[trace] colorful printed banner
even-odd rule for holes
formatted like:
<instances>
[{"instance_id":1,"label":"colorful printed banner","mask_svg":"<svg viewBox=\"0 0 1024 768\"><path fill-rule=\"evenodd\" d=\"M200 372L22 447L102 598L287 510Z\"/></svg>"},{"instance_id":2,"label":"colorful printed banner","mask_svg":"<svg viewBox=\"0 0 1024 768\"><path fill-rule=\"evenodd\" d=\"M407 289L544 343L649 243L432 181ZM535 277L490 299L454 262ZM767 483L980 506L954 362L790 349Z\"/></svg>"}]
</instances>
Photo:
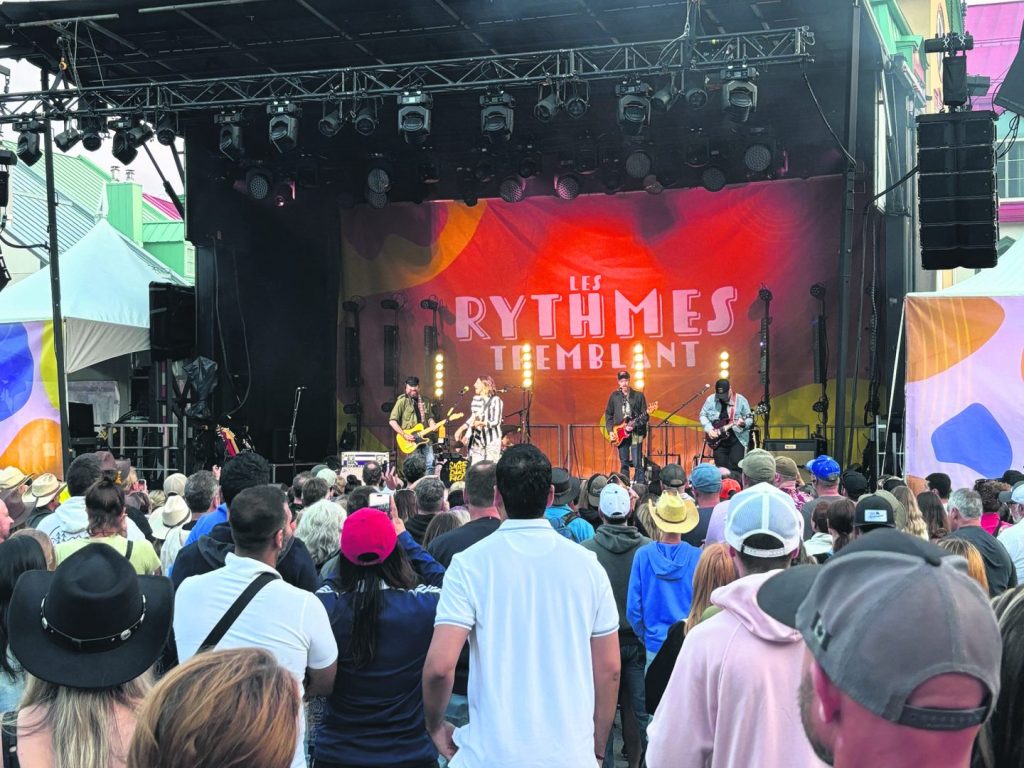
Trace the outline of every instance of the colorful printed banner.
<instances>
[{"instance_id":1,"label":"colorful printed banner","mask_svg":"<svg viewBox=\"0 0 1024 768\"><path fill-rule=\"evenodd\" d=\"M396 388L384 385L384 325L399 325L400 377L420 375L426 395L432 395L434 363L425 357L424 330L433 317L419 302L432 296L443 305L439 318L440 348L445 356L445 403L449 404L480 375L493 375L501 388L522 384L521 345L531 343L535 365L532 423L599 425L618 370L633 369L634 345L644 346L648 401L658 400L662 416L717 378L721 352L729 352L734 386L754 403L761 399L759 331L764 307L757 292L765 284L773 293L771 336L771 384L774 424L814 424L811 406L820 391L813 383L811 322L819 309L808 288L820 281L834 298L841 191L836 178L750 184L713 194L700 189L578 198L574 201L534 197L517 204L488 200L470 208L459 202L357 209L343 213L343 298L361 297L365 306L360 316L363 387L339 391L340 403L362 398L366 424L384 424L383 404L394 399ZM681 413L678 424L695 424L702 398ZM506 414L519 408L521 397L515 389L506 395ZM403 305L400 311L381 309L381 300L394 297ZM344 382L344 351L339 349L339 382Z\"/></svg>"}]
</instances>

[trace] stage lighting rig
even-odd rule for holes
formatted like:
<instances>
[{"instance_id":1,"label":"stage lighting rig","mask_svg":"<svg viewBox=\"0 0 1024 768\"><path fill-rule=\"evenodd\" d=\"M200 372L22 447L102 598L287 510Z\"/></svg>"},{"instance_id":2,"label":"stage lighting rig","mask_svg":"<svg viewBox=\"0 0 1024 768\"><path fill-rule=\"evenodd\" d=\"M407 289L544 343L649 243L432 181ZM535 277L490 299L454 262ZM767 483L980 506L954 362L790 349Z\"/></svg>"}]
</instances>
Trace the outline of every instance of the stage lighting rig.
<instances>
[{"instance_id":1,"label":"stage lighting rig","mask_svg":"<svg viewBox=\"0 0 1024 768\"><path fill-rule=\"evenodd\" d=\"M560 199L567 200L573 200L577 198L582 188L582 178L573 172L568 173L562 173L556 176L554 185L556 194Z\"/></svg>"},{"instance_id":2,"label":"stage lighting rig","mask_svg":"<svg viewBox=\"0 0 1024 768\"><path fill-rule=\"evenodd\" d=\"M85 149L91 152L96 151L102 146L102 135L106 129L105 121L100 115L86 115L79 117L78 126L82 136L82 144ZM79 101L79 110L88 110L102 108L104 104L83 94Z\"/></svg>"},{"instance_id":3,"label":"stage lighting rig","mask_svg":"<svg viewBox=\"0 0 1024 768\"><path fill-rule=\"evenodd\" d=\"M19 132L16 153L18 158L28 166L34 165L40 159L42 152L40 145L40 135L44 128L43 122L35 119L31 119L14 123L14 130Z\"/></svg>"},{"instance_id":4,"label":"stage lighting rig","mask_svg":"<svg viewBox=\"0 0 1024 768\"><path fill-rule=\"evenodd\" d=\"M635 179L643 179L650 173L653 166L652 157L646 149L639 148L633 150L626 156L625 163L625 169L628 176Z\"/></svg>"},{"instance_id":5,"label":"stage lighting rig","mask_svg":"<svg viewBox=\"0 0 1024 768\"><path fill-rule=\"evenodd\" d=\"M675 83L675 76L672 74L666 84L655 91L651 97L651 106L655 113L667 113L676 103L680 96L680 92Z\"/></svg>"},{"instance_id":6,"label":"stage lighting rig","mask_svg":"<svg viewBox=\"0 0 1024 768\"><path fill-rule=\"evenodd\" d=\"M219 127L218 147L220 152L230 159L238 161L244 153L244 146L243 133L241 124L242 116L240 112L225 112L214 115L214 121Z\"/></svg>"},{"instance_id":7,"label":"stage lighting rig","mask_svg":"<svg viewBox=\"0 0 1024 768\"><path fill-rule=\"evenodd\" d=\"M721 191L726 185L727 181L725 173L718 166L708 166L703 171L701 177L701 184L707 191L714 192Z\"/></svg>"},{"instance_id":8,"label":"stage lighting rig","mask_svg":"<svg viewBox=\"0 0 1024 768\"><path fill-rule=\"evenodd\" d=\"M391 188L393 181L393 173L391 165L382 155L376 154L371 156L367 172L366 183L368 189L374 193L383 194L388 192Z\"/></svg>"},{"instance_id":9,"label":"stage lighting rig","mask_svg":"<svg viewBox=\"0 0 1024 768\"><path fill-rule=\"evenodd\" d=\"M261 166L256 166L247 170L245 178L245 186L246 192L251 199L258 201L266 200L269 196L273 187L273 174L267 169Z\"/></svg>"},{"instance_id":10,"label":"stage lighting rig","mask_svg":"<svg viewBox=\"0 0 1024 768\"><path fill-rule=\"evenodd\" d=\"M768 171L772 164L774 157L774 149L773 142L765 139L758 139L748 145L745 150L744 155L744 163L747 169L754 173L760 174Z\"/></svg>"},{"instance_id":11,"label":"stage lighting rig","mask_svg":"<svg viewBox=\"0 0 1024 768\"><path fill-rule=\"evenodd\" d=\"M481 131L485 137L492 142L503 142L509 139L513 130L515 99L511 94L501 91L493 93L488 93L481 96L479 102L481 107L480 118Z\"/></svg>"},{"instance_id":12,"label":"stage lighting rig","mask_svg":"<svg viewBox=\"0 0 1024 768\"><path fill-rule=\"evenodd\" d=\"M341 130L345 121L345 115L340 105L335 106L330 104L324 104L324 113L318 124L318 129L321 134L327 138L331 138L337 135Z\"/></svg>"},{"instance_id":13,"label":"stage lighting rig","mask_svg":"<svg viewBox=\"0 0 1024 768\"><path fill-rule=\"evenodd\" d=\"M563 106L561 98L559 94L557 86L551 85L546 86L542 84L540 87L538 100L534 108L534 115L538 121L545 123L551 122L556 116L558 112ZM544 91L545 87L550 88L550 92L544 95Z\"/></svg>"},{"instance_id":14,"label":"stage lighting rig","mask_svg":"<svg viewBox=\"0 0 1024 768\"><path fill-rule=\"evenodd\" d=\"M709 98L707 87L707 76L701 72L691 71L684 73L683 77L684 89L684 98L687 106L690 110L697 111L703 109L707 105Z\"/></svg>"},{"instance_id":15,"label":"stage lighting rig","mask_svg":"<svg viewBox=\"0 0 1024 768\"><path fill-rule=\"evenodd\" d=\"M650 123L651 110L650 85L641 81L626 81L616 86L615 93L618 98L617 113L618 122L622 131L626 136L635 138L641 136Z\"/></svg>"},{"instance_id":16,"label":"stage lighting rig","mask_svg":"<svg viewBox=\"0 0 1024 768\"><path fill-rule=\"evenodd\" d=\"M168 114L164 114L158 119L155 132L157 140L161 145L168 146L172 146L177 138L177 133L176 122L173 116Z\"/></svg>"},{"instance_id":17,"label":"stage lighting rig","mask_svg":"<svg viewBox=\"0 0 1024 768\"><path fill-rule=\"evenodd\" d=\"M289 101L275 101L266 107L267 114L271 116L268 123L268 136L270 141L280 153L285 153L295 149L298 142L299 122L302 112L301 107Z\"/></svg>"},{"instance_id":18,"label":"stage lighting rig","mask_svg":"<svg viewBox=\"0 0 1024 768\"><path fill-rule=\"evenodd\" d=\"M82 135L80 131L71 125L66 125L65 129L54 137L54 142L58 148L65 153L69 151L81 141Z\"/></svg>"},{"instance_id":19,"label":"stage lighting rig","mask_svg":"<svg viewBox=\"0 0 1024 768\"><path fill-rule=\"evenodd\" d=\"M404 91L398 98L398 130L404 137L406 142L411 145L421 145L426 142L431 130L431 112L433 101L431 94L418 90L413 91Z\"/></svg>"},{"instance_id":20,"label":"stage lighting rig","mask_svg":"<svg viewBox=\"0 0 1024 768\"><path fill-rule=\"evenodd\" d=\"M590 99L590 87L589 82L581 81L573 81L566 86L563 106L566 113L572 120L577 120L583 117L589 109Z\"/></svg>"},{"instance_id":21,"label":"stage lighting rig","mask_svg":"<svg viewBox=\"0 0 1024 768\"><path fill-rule=\"evenodd\" d=\"M637 342L633 348L633 377L632 384L636 389L641 391L645 388L646 358L644 344Z\"/></svg>"},{"instance_id":22,"label":"stage lighting rig","mask_svg":"<svg viewBox=\"0 0 1024 768\"><path fill-rule=\"evenodd\" d=\"M506 202L512 203L521 202L525 196L525 180L519 176L514 174L508 176L502 180L499 186L499 193L501 198Z\"/></svg>"},{"instance_id":23,"label":"stage lighting rig","mask_svg":"<svg viewBox=\"0 0 1024 768\"><path fill-rule=\"evenodd\" d=\"M722 108L729 119L736 123L745 123L757 108L758 90L754 81L759 74L753 66L743 68L722 70L721 74L722 84Z\"/></svg>"},{"instance_id":24,"label":"stage lighting rig","mask_svg":"<svg viewBox=\"0 0 1024 768\"><path fill-rule=\"evenodd\" d=\"M378 99L369 98L357 101L352 116L352 120L353 126L357 133L365 137L372 135L376 131L378 124Z\"/></svg>"}]
</instances>

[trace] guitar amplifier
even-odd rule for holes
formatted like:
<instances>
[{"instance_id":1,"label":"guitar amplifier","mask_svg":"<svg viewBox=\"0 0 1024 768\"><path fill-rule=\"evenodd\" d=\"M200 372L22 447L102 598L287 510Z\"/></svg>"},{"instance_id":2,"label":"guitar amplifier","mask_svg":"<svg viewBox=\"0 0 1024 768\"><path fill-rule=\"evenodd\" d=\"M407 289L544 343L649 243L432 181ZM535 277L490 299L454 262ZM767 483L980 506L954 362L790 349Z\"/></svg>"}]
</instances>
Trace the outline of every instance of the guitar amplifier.
<instances>
[{"instance_id":1,"label":"guitar amplifier","mask_svg":"<svg viewBox=\"0 0 1024 768\"><path fill-rule=\"evenodd\" d=\"M806 438L804 439L771 439L764 442L763 448L777 457L784 456L791 458L801 470L811 461L825 451L816 438ZM805 471L800 474L805 477Z\"/></svg>"},{"instance_id":2,"label":"guitar amplifier","mask_svg":"<svg viewBox=\"0 0 1024 768\"><path fill-rule=\"evenodd\" d=\"M389 462L389 454L386 452L364 451L347 451L340 454L341 466L338 474L342 476L353 473L359 474L359 470L366 464L372 461L375 461L382 466Z\"/></svg>"}]
</instances>

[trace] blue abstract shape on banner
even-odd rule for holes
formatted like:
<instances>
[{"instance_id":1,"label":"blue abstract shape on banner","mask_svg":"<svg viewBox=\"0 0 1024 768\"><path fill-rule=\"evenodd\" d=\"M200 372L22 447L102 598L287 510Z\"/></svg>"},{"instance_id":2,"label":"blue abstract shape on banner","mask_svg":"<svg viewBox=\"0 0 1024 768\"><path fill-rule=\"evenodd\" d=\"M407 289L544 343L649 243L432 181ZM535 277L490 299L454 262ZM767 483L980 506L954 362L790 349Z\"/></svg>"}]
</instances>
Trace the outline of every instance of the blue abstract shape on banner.
<instances>
[{"instance_id":1,"label":"blue abstract shape on banner","mask_svg":"<svg viewBox=\"0 0 1024 768\"><path fill-rule=\"evenodd\" d=\"M992 413L981 404L974 403L936 428L931 441L936 458L941 462L962 464L970 468L983 477L999 477L1012 463L1013 451L1010 439Z\"/></svg>"},{"instance_id":2,"label":"blue abstract shape on banner","mask_svg":"<svg viewBox=\"0 0 1024 768\"><path fill-rule=\"evenodd\" d=\"M29 400L32 391L34 365L26 331L22 323L0 325L0 421L5 420L21 409Z\"/></svg>"}]
</instances>

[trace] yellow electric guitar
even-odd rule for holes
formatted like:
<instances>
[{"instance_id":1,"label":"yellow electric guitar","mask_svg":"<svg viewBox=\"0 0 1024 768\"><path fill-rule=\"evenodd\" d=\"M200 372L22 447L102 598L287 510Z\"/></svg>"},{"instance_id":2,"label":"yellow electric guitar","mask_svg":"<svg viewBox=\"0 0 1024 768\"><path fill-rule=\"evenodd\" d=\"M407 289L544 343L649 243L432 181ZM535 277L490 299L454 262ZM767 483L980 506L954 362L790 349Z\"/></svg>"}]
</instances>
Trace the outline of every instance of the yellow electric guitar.
<instances>
[{"instance_id":1,"label":"yellow electric guitar","mask_svg":"<svg viewBox=\"0 0 1024 768\"><path fill-rule=\"evenodd\" d=\"M404 454L410 454L415 451L418 446L428 441L427 436L443 427L449 421L453 421L463 417L464 413L449 413L446 418L429 427L425 427L421 422L406 431L415 437L414 441L407 440L401 435L396 435L396 438L399 450Z\"/></svg>"}]
</instances>

